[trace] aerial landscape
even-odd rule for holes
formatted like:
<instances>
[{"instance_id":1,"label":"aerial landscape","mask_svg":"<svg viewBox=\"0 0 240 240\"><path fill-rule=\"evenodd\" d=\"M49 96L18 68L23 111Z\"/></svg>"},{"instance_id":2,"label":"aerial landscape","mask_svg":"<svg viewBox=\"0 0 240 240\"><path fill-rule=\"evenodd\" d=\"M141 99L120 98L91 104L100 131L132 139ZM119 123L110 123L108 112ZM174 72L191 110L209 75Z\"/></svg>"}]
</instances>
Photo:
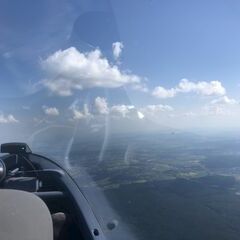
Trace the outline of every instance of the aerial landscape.
<instances>
[{"instance_id":1,"label":"aerial landscape","mask_svg":"<svg viewBox=\"0 0 240 240\"><path fill-rule=\"evenodd\" d=\"M104 137L103 132L96 132L87 137L78 132L73 141L67 162L56 154L57 161L66 167L89 199L94 209L101 217L100 221L107 234L114 239L122 239L115 231L123 232L130 231L134 235L126 234L125 239L175 239L230 239L238 239L240 232L240 184L239 180L240 172L240 138L236 133L222 134L200 134L168 130L154 133L109 134L106 145L103 150ZM114 229L109 230L107 226L111 221L115 222ZM39 150L43 152L44 146Z\"/></svg>"}]
</instances>

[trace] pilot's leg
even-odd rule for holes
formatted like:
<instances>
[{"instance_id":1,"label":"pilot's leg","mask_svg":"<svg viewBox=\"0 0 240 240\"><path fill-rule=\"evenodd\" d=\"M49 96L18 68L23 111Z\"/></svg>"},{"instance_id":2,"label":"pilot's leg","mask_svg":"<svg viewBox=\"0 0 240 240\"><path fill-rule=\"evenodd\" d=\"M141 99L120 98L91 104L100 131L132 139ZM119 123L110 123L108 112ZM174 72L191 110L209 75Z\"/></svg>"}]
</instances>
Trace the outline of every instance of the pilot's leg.
<instances>
[{"instance_id":1,"label":"pilot's leg","mask_svg":"<svg viewBox=\"0 0 240 240\"><path fill-rule=\"evenodd\" d=\"M67 240L68 238L69 232L68 232L71 221L70 217L66 214L61 212L53 214L52 215L53 226L54 236L54 240Z\"/></svg>"}]
</instances>

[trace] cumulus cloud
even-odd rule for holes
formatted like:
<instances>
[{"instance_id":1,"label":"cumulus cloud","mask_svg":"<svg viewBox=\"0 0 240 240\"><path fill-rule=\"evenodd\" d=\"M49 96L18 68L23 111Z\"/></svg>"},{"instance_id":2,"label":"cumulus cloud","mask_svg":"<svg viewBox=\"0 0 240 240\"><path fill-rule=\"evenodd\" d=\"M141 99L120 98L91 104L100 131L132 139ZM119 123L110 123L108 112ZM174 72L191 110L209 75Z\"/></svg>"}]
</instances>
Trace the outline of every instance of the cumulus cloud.
<instances>
[{"instance_id":1,"label":"cumulus cloud","mask_svg":"<svg viewBox=\"0 0 240 240\"><path fill-rule=\"evenodd\" d=\"M45 80L41 83L51 91L61 96L68 96L72 95L74 90L78 90L82 89L98 87L111 88L115 88L127 85L131 85L132 86L141 84L141 80L142 80L139 76L121 71L118 66L110 64L108 60L104 57L102 55L101 51L98 49L85 53L80 52L75 47L71 47L65 50L60 50L51 55L47 58L41 62L42 67L47 76Z\"/></svg>"},{"instance_id":2,"label":"cumulus cloud","mask_svg":"<svg viewBox=\"0 0 240 240\"><path fill-rule=\"evenodd\" d=\"M92 115L89 111L88 105L86 104L84 104L83 109L81 112L75 105L72 109L71 107L71 110L73 115L72 120L79 120L89 118L93 117L92 116Z\"/></svg>"},{"instance_id":3,"label":"cumulus cloud","mask_svg":"<svg viewBox=\"0 0 240 240\"><path fill-rule=\"evenodd\" d=\"M165 87L159 86L157 87L153 90L152 95L158 98L169 98L174 97L179 93L194 93L205 96L217 96L225 95L226 91L221 82L219 81L212 81L208 82L204 81L194 82L190 81L187 79L182 79L179 83L175 88L167 89L163 88Z\"/></svg>"},{"instance_id":4,"label":"cumulus cloud","mask_svg":"<svg viewBox=\"0 0 240 240\"><path fill-rule=\"evenodd\" d=\"M124 47L123 43L121 42L116 42L112 44L112 47L113 55L116 61L120 56Z\"/></svg>"},{"instance_id":5,"label":"cumulus cloud","mask_svg":"<svg viewBox=\"0 0 240 240\"><path fill-rule=\"evenodd\" d=\"M164 105L158 104L160 105L148 105L143 107L137 108L135 106L131 105L115 105L110 108L110 112L111 116L116 116L126 118L126 117L131 118L137 118L142 119L146 117L159 117L159 114L162 113L166 113L171 112L174 110L173 107L172 107L168 105Z\"/></svg>"},{"instance_id":6,"label":"cumulus cloud","mask_svg":"<svg viewBox=\"0 0 240 240\"><path fill-rule=\"evenodd\" d=\"M159 118L160 116L164 116L161 114L165 114L173 111L174 110L173 107L172 107L168 105L164 105L158 104L160 105L148 105L143 107L139 109L142 114L147 117L152 118Z\"/></svg>"},{"instance_id":7,"label":"cumulus cloud","mask_svg":"<svg viewBox=\"0 0 240 240\"><path fill-rule=\"evenodd\" d=\"M208 116L219 115L225 116L228 115L232 115L232 111L228 109L222 105L213 105L209 104L211 105L207 105L203 107L201 112L199 113L202 115Z\"/></svg>"},{"instance_id":8,"label":"cumulus cloud","mask_svg":"<svg viewBox=\"0 0 240 240\"><path fill-rule=\"evenodd\" d=\"M110 112L112 115L116 116L120 116L125 118L126 117L131 113L134 113L132 112L136 113L136 110L134 106L132 105L115 105L111 107Z\"/></svg>"},{"instance_id":9,"label":"cumulus cloud","mask_svg":"<svg viewBox=\"0 0 240 240\"><path fill-rule=\"evenodd\" d=\"M172 88L170 89L166 89L160 86L159 86L155 88L152 93L153 96L159 98L171 98L175 96L177 92L176 89Z\"/></svg>"},{"instance_id":10,"label":"cumulus cloud","mask_svg":"<svg viewBox=\"0 0 240 240\"><path fill-rule=\"evenodd\" d=\"M76 120L84 119L85 117L84 113L79 110L75 109L71 110L73 111L73 119Z\"/></svg>"},{"instance_id":11,"label":"cumulus cloud","mask_svg":"<svg viewBox=\"0 0 240 240\"><path fill-rule=\"evenodd\" d=\"M43 106L43 110L46 115L51 116L58 116L59 114L59 110L55 107L51 107Z\"/></svg>"},{"instance_id":12,"label":"cumulus cloud","mask_svg":"<svg viewBox=\"0 0 240 240\"><path fill-rule=\"evenodd\" d=\"M112 117L120 117L127 118L125 117L132 118L137 118L142 119L144 118L144 114L136 109L135 106L131 105L123 105L125 104L119 105L114 105L110 107L108 107L108 103L106 99L105 98L97 97L95 100L95 107L97 111L98 114L108 114Z\"/></svg>"},{"instance_id":13,"label":"cumulus cloud","mask_svg":"<svg viewBox=\"0 0 240 240\"><path fill-rule=\"evenodd\" d=\"M107 100L105 98L97 97L95 100L95 105L96 109L99 114L108 114L109 112Z\"/></svg>"},{"instance_id":14,"label":"cumulus cloud","mask_svg":"<svg viewBox=\"0 0 240 240\"><path fill-rule=\"evenodd\" d=\"M93 106L94 106L94 111L90 112L87 104L84 104L83 108L81 111L77 105L77 101L74 102L69 108L72 112L73 118L72 116L71 120L90 119L98 118L101 115L107 115L111 118L117 118L138 119L142 119L146 117L148 117L153 118L151 117L157 118L161 116L165 113L166 114L172 113L174 110L174 108L168 105L160 105L162 104L154 105L149 105L141 107L138 108L133 105L128 105L122 104L109 106L108 102L106 98L100 97L99 96L95 98Z\"/></svg>"},{"instance_id":15,"label":"cumulus cloud","mask_svg":"<svg viewBox=\"0 0 240 240\"><path fill-rule=\"evenodd\" d=\"M98 114L102 114L104 115L108 114L110 117L117 118L141 119L145 118L145 116L152 117L159 117L160 112L161 113L166 113L173 112L174 108L168 105L160 105L162 104L154 105L149 105L137 108L133 105L128 105L122 104L109 106L109 105L106 98L98 97L94 100L94 104L96 111L97 115L92 115L94 114L89 113L87 106L88 105L85 106L87 110L84 114L82 111L76 110L76 106L74 105L72 109L74 113L74 119L79 119L86 118L86 116L97 117Z\"/></svg>"},{"instance_id":16,"label":"cumulus cloud","mask_svg":"<svg viewBox=\"0 0 240 240\"><path fill-rule=\"evenodd\" d=\"M225 95L218 98L214 99L209 103L202 107L202 114L205 115L210 116L214 115L231 116L238 114L239 114L239 109L238 104L240 103L236 100Z\"/></svg>"},{"instance_id":17,"label":"cumulus cloud","mask_svg":"<svg viewBox=\"0 0 240 240\"><path fill-rule=\"evenodd\" d=\"M11 123L18 123L19 121L11 114L10 114L6 116L3 115L5 114L0 114L0 123L4 124Z\"/></svg>"},{"instance_id":18,"label":"cumulus cloud","mask_svg":"<svg viewBox=\"0 0 240 240\"><path fill-rule=\"evenodd\" d=\"M226 92L225 88L222 85L220 81L212 81L208 82L202 81L196 82L192 82L186 79L182 79L179 84L177 89L175 89L179 92L193 92L202 95L208 95L206 96L215 95L224 95Z\"/></svg>"},{"instance_id":19,"label":"cumulus cloud","mask_svg":"<svg viewBox=\"0 0 240 240\"><path fill-rule=\"evenodd\" d=\"M155 112L167 112L175 110L173 109L174 108L168 105L165 105L160 104L156 105L148 105L140 109L145 112L145 111L157 113Z\"/></svg>"},{"instance_id":20,"label":"cumulus cloud","mask_svg":"<svg viewBox=\"0 0 240 240\"><path fill-rule=\"evenodd\" d=\"M106 108L104 108L104 114L109 114L110 117L117 118L121 118L138 119L142 119L144 118L144 114L138 110L135 106L131 105L127 105L121 104L123 105L114 105L110 107Z\"/></svg>"},{"instance_id":21,"label":"cumulus cloud","mask_svg":"<svg viewBox=\"0 0 240 240\"><path fill-rule=\"evenodd\" d=\"M225 95L226 96L219 97L221 98L213 99L211 102L211 104L218 105L226 105L224 104L229 105L234 105L238 104L238 101L232 98L230 98Z\"/></svg>"}]
</instances>

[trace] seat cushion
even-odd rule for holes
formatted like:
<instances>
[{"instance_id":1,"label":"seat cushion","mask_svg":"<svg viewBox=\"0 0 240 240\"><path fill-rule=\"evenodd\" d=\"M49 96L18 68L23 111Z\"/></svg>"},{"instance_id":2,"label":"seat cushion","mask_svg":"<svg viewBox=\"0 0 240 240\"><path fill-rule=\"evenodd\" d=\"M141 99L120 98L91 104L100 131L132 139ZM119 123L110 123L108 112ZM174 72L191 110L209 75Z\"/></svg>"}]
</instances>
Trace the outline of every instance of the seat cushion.
<instances>
[{"instance_id":1,"label":"seat cushion","mask_svg":"<svg viewBox=\"0 0 240 240\"><path fill-rule=\"evenodd\" d=\"M14 190L2 190L1 188L0 193L0 240L16 240L14 239L22 240L53 240L53 232L52 221L50 213L46 205L40 198L33 194L24 191Z\"/></svg>"}]
</instances>

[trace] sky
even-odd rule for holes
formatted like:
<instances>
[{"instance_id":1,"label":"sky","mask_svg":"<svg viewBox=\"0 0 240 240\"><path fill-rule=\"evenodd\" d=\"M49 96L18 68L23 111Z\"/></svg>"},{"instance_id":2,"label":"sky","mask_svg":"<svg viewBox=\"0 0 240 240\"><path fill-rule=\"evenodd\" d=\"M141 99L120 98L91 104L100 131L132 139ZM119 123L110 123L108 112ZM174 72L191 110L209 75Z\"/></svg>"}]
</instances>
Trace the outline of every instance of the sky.
<instances>
[{"instance_id":1,"label":"sky","mask_svg":"<svg viewBox=\"0 0 240 240\"><path fill-rule=\"evenodd\" d=\"M130 1L104 0L45 0L41 1L23 0L2 0L0 4L0 112L0 127L13 126L24 124L70 124L77 121L94 121L105 118L144 121L144 128L148 129L147 123L183 129L210 128L216 129L239 128L240 112L240 100L239 96L240 84L240 3L236 0L227 1L221 0L203 1L189 0L134 0Z\"/></svg>"}]
</instances>

